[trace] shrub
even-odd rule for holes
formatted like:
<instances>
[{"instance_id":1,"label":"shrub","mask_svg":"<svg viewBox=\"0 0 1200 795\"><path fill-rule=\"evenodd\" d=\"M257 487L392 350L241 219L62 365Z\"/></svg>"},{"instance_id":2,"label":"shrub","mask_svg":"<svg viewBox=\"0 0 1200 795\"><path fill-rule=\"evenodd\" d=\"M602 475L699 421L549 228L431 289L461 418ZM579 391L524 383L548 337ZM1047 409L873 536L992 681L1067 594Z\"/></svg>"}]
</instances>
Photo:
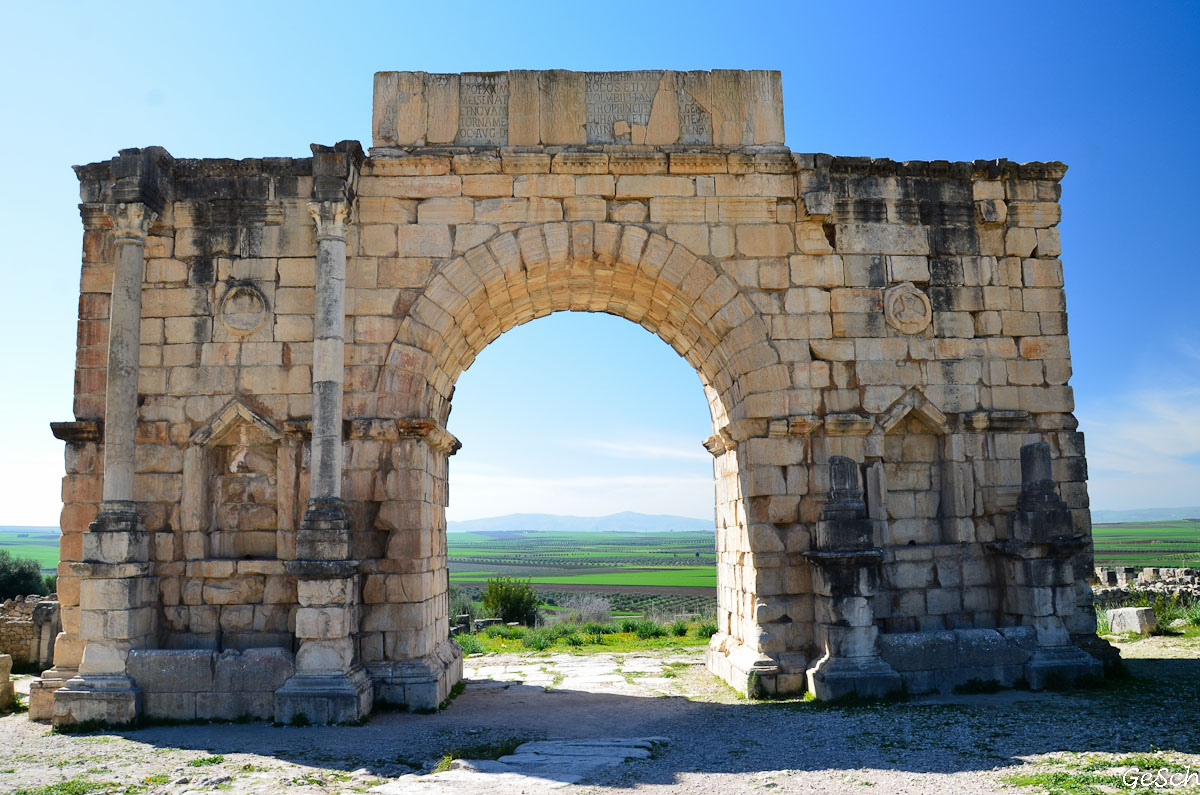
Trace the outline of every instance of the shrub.
<instances>
[{"instance_id":1,"label":"shrub","mask_svg":"<svg viewBox=\"0 0 1200 795\"><path fill-rule=\"evenodd\" d=\"M667 629L660 624L653 621L645 619L637 622L634 632L639 639L650 639L663 637L667 635Z\"/></svg>"},{"instance_id":2,"label":"shrub","mask_svg":"<svg viewBox=\"0 0 1200 795\"><path fill-rule=\"evenodd\" d=\"M718 629L717 623L711 620L707 620L698 624L696 631L697 637L711 637L717 633Z\"/></svg>"},{"instance_id":3,"label":"shrub","mask_svg":"<svg viewBox=\"0 0 1200 795\"><path fill-rule=\"evenodd\" d=\"M522 642L525 647L537 651L542 651L551 647L554 641L549 632L543 629L536 629L526 632L522 638Z\"/></svg>"},{"instance_id":4,"label":"shrub","mask_svg":"<svg viewBox=\"0 0 1200 795\"><path fill-rule=\"evenodd\" d=\"M508 622L519 622L530 626L536 623L537 616L538 596L528 580L520 580L513 578L500 577L495 579L489 579L482 596L484 610Z\"/></svg>"},{"instance_id":5,"label":"shrub","mask_svg":"<svg viewBox=\"0 0 1200 795\"><path fill-rule=\"evenodd\" d=\"M576 633L571 633L562 638L563 642L568 646L573 647L584 646L585 640Z\"/></svg>"},{"instance_id":6,"label":"shrub","mask_svg":"<svg viewBox=\"0 0 1200 795\"><path fill-rule=\"evenodd\" d=\"M578 624L607 622L611 616L611 602L597 594L590 593L571 594L562 601L562 609L558 614L563 620Z\"/></svg>"},{"instance_id":7,"label":"shrub","mask_svg":"<svg viewBox=\"0 0 1200 795\"><path fill-rule=\"evenodd\" d=\"M483 647L479 638L472 634L466 633L456 635L452 638L461 648L464 654L474 654L483 652Z\"/></svg>"},{"instance_id":8,"label":"shrub","mask_svg":"<svg viewBox=\"0 0 1200 795\"><path fill-rule=\"evenodd\" d=\"M619 625L621 633L632 633L636 632L641 620L636 618L623 618Z\"/></svg>"},{"instance_id":9,"label":"shrub","mask_svg":"<svg viewBox=\"0 0 1200 795\"><path fill-rule=\"evenodd\" d=\"M510 626L502 625L492 625L484 629L483 634L488 637L499 637L508 640L515 640L522 639L526 633L526 628L519 626Z\"/></svg>"},{"instance_id":10,"label":"shrub","mask_svg":"<svg viewBox=\"0 0 1200 795\"><path fill-rule=\"evenodd\" d=\"M687 621L680 619L673 622L670 629L672 635L679 637L683 637L687 635L689 627Z\"/></svg>"},{"instance_id":11,"label":"shrub","mask_svg":"<svg viewBox=\"0 0 1200 795\"><path fill-rule=\"evenodd\" d=\"M46 574L43 578L43 592L48 595L57 593L57 574Z\"/></svg>"},{"instance_id":12,"label":"shrub","mask_svg":"<svg viewBox=\"0 0 1200 795\"><path fill-rule=\"evenodd\" d=\"M38 594L42 592L45 584L40 568L37 562L31 559L14 557L6 550L0 549L0 601L20 595Z\"/></svg>"},{"instance_id":13,"label":"shrub","mask_svg":"<svg viewBox=\"0 0 1200 795\"><path fill-rule=\"evenodd\" d=\"M451 585L448 592L449 600L449 616L452 622L460 615L470 615L472 622L475 617L475 613L470 594L466 593L460 588L454 585Z\"/></svg>"},{"instance_id":14,"label":"shrub","mask_svg":"<svg viewBox=\"0 0 1200 795\"><path fill-rule=\"evenodd\" d=\"M605 623L593 622L589 622L584 624L580 627L580 631L588 635L593 635L616 634L619 630L617 626L610 622Z\"/></svg>"}]
</instances>

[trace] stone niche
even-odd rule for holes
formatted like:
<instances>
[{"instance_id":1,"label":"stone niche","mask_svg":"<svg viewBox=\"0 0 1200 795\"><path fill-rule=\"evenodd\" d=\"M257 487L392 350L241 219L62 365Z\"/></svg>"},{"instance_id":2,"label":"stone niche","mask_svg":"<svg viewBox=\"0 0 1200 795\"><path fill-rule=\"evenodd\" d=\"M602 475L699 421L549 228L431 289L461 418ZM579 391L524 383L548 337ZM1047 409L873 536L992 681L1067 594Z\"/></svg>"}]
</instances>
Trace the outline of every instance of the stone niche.
<instances>
[{"instance_id":1,"label":"stone niche","mask_svg":"<svg viewBox=\"0 0 1200 795\"><path fill-rule=\"evenodd\" d=\"M275 426L245 403L233 400L215 418L192 435L185 457L183 485L183 521L185 532L199 533L202 537L189 540L189 546L203 558L232 559L275 559L279 557L277 532L280 500L295 493L294 483L280 484L280 470L291 471L292 467L281 467L280 457L291 452L281 442L284 436Z\"/></svg>"}]
</instances>

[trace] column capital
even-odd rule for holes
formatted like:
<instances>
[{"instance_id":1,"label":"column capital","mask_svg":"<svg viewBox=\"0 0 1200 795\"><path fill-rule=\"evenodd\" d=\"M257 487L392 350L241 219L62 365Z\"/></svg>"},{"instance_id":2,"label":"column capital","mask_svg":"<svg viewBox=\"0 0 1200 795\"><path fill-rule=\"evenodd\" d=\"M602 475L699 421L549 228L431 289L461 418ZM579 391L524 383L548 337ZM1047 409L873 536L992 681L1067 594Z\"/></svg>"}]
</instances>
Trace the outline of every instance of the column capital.
<instances>
[{"instance_id":1,"label":"column capital","mask_svg":"<svg viewBox=\"0 0 1200 795\"><path fill-rule=\"evenodd\" d=\"M159 215L142 202L119 202L111 207L108 212L112 220L117 242L131 242L139 244L144 244L149 228Z\"/></svg>"},{"instance_id":2,"label":"column capital","mask_svg":"<svg viewBox=\"0 0 1200 795\"><path fill-rule=\"evenodd\" d=\"M310 201L308 206L317 226L317 240L333 240L345 243L346 237L346 226L350 211L350 203L346 201Z\"/></svg>"}]
</instances>

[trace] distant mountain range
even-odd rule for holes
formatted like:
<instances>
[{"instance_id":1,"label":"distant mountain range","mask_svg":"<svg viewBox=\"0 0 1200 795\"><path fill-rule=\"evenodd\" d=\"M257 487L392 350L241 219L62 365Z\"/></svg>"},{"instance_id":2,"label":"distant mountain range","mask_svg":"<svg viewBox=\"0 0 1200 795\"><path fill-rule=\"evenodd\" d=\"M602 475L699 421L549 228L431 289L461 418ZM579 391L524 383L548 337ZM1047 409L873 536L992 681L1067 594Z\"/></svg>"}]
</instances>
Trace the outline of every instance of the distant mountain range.
<instances>
[{"instance_id":1,"label":"distant mountain range","mask_svg":"<svg viewBox=\"0 0 1200 795\"><path fill-rule=\"evenodd\" d=\"M714 520L670 515L651 515L628 511L599 517L587 517L547 514L518 514L459 521L448 521L448 530L452 532L501 532L505 531L564 532L654 532L677 531L706 532L714 529ZM1130 522L1168 521L1200 517L1200 506L1173 508L1153 508L1122 510L1092 510L1093 523L1101 524ZM57 535L59 528L52 526L0 526L0 532L50 533Z\"/></svg>"},{"instance_id":2,"label":"distant mountain range","mask_svg":"<svg viewBox=\"0 0 1200 795\"><path fill-rule=\"evenodd\" d=\"M504 516L447 522L449 532L513 532L517 531L550 532L660 532L672 531L707 532L714 530L714 520L668 515L650 515L632 512L622 512L606 516L586 517L545 514L512 514Z\"/></svg>"},{"instance_id":3,"label":"distant mountain range","mask_svg":"<svg viewBox=\"0 0 1200 795\"><path fill-rule=\"evenodd\" d=\"M1093 523L1101 524L1131 522L1166 521L1200 518L1200 506L1192 506L1166 509L1153 508L1125 510L1092 510L1091 514Z\"/></svg>"}]
</instances>

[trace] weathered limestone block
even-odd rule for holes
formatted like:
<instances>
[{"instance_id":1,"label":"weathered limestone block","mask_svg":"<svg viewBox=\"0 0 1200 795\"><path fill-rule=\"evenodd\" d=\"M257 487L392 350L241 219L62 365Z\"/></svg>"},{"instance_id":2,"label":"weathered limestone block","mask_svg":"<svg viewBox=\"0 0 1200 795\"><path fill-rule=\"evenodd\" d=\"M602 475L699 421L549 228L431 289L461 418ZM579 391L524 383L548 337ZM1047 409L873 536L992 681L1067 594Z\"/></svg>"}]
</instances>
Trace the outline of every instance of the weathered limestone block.
<instances>
[{"instance_id":1,"label":"weathered limestone block","mask_svg":"<svg viewBox=\"0 0 1200 795\"><path fill-rule=\"evenodd\" d=\"M628 145L711 144L726 146L781 145L784 139L781 80L778 72L721 70L710 72L638 71L581 73L561 70L496 73L430 74L419 72L380 72L375 75L373 137L376 148L444 143L481 146L530 146L540 144L624 144Z\"/></svg>"},{"instance_id":2,"label":"weathered limestone block","mask_svg":"<svg viewBox=\"0 0 1200 795\"><path fill-rule=\"evenodd\" d=\"M1116 635L1131 633L1142 635L1152 634L1157 629L1157 620L1152 608L1146 607L1128 607L1110 610L1108 614L1110 632Z\"/></svg>"}]
</instances>

